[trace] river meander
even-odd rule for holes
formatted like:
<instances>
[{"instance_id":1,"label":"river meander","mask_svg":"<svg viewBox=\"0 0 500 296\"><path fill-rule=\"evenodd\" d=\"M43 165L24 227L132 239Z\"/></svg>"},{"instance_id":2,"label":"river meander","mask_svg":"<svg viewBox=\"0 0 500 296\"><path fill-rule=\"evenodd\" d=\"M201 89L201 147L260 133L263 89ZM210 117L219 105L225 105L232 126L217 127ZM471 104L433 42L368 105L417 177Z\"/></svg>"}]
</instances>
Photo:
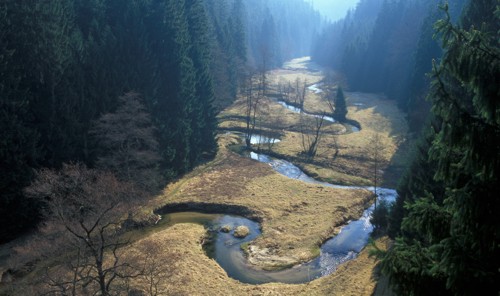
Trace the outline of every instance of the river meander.
<instances>
[{"instance_id":1,"label":"river meander","mask_svg":"<svg viewBox=\"0 0 500 296\"><path fill-rule=\"evenodd\" d=\"M273 271L263 270L255 267L248 262L242 249L249 242L253 240L261 234L259 223L240 216L221 214L207 214L195 212L181 212L164 215L162 225L171 225L177 223L195 223L204 225L207 229L211 242L204 246L207 255L217 261L230 277L244 283L259 284L271 282L294 283L304 283L329 274L335 271L340 264L355 258L366 245L373 228L369 220L374 209L373 205L364 211L362 216L357 220L351 221L341 229L340 233L327 241L321 246L320 255L309 262L281 270ZM252 152L249 156L253 159L268 164L276 171L290 178L321 185L331 187L355 190L361 189L375 190L369 187L343 186L320 182L308 176L297 167L287 161L273 158L263 154L257 154ZM395 190L383 188L377 188L378 199L384 199L390 202L394 200L396 196ZM233 234L236 227L242 225L247 226L251 232L246 238L235 238ZM222 226L230 226L231 231L227 233L220 231Z\"/></svg>"},{"instance_id":2,"label":"river meander","mask_svg":"<svg viewBox=\"0 0 500 296\"><path fill-rule=\"evenodd\" d=\"M369 221L374 208L373 204L365 210L359 219L350 221L342 227L339 233L321 244L319 256L308 262L279 270L264 270L250 263L247 259L243 250L248 247L248 243L256 239L261 233L261 227L259 223L241 216L226 214L209 214L197 212L181 212L166 214L160 224L167 225L178 223L195 223L204 225L207 230L209 242L203 245L207 256L214 259L226 272L228 276L243 283L260 284L272 282L293 283L305 283L332 273L342 264L357 257L359 253L366 245L374 226ZM366 190L375 191L374 187L346 186L326 183L318 181L307 175L296 166L285 160L274 158L264 154L258 154L253 152L246 155L255 160L269 165L277 172L289 178L323 186L351 190ZM304 114L308 116L320 117L329 122L335 122L334 117L308 113L287 102L275 98L274 100L292 112ZM397 195L396 190L378 187L376 191L378 200L394 201ZM257 134L252 136L251 144L276 143L280 140ZM241 225L249 227L250 233L246 238L234 238L234 229ZM346 128L346 133L359 132L360 128L357 122L352 121L343 123ZM309 91L319 95L322 91L322 84L319 82L308 87ZM232 231L226 232L220 231L223 226L228 226ZM352 106L362 107L362 103L352 102ZM211 207L207 212L217 212L217 207ZM219 212L231 213L231 211L224 210ZM316 221L321 224L325 221ZM198 207L199 211L205 211ZM357 126L350 124L354 122Z\"/></svg>"}]
</instances>

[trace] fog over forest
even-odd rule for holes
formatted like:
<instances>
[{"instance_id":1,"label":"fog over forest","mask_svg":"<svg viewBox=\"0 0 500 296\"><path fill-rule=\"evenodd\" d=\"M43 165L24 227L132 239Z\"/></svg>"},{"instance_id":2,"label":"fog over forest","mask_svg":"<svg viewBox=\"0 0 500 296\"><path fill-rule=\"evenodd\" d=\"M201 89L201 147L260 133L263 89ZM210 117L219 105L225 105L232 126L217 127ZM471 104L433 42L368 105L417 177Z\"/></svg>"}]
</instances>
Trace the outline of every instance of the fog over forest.
<instances>
[{"instance_id":1,"label":"fog over forest","mask_svg":"<svg viewBox=\"0 0 500 296\"><path fill-rule=\"evenodd\" d=\"M0 295L130 295L498 295L500 277L500 0L0 0Z\"/></svg>"},{"instance_id":2,"label":"fog over forest","mask_svg":"<svg viewBox=\"0 0 500 296\"><path fill-rule=\"evenodd\" d=\"M356 5L360 0L306 0L313 4L313 7L318 10L321 14L331 21L336 21L344 17L345 17L347 11L356 7Z\"/></svg>"}]
</instances>

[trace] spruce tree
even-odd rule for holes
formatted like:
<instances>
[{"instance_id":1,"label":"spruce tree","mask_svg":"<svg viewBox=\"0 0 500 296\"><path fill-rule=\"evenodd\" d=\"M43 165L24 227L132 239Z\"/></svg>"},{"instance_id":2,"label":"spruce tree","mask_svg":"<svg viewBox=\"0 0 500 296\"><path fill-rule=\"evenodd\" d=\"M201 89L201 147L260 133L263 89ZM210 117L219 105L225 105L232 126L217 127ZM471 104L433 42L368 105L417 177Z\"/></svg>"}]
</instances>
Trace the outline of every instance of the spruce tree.
<instances>
[{"instance_id":1,"label":"spruce tree","mask_svg":"<svg viewBox=\"0 0 500 296\"><path fill-rule=\"evenodd\" d=\"M497 196L500 189L499 175L500 171L500 120L498 95L500 83L500 73L499 26L500 10L493 1L471 1L462 24L477 24L469 27L461 27L453 25L445 5L446 18L436 23L437 32L441 35L444 54L440 64L434 63L433 78L430 95L436 120L433 126L435 135L430 146L428 163L433 163L435 169L434 182L442 182L443 193L431 192L436 183L424 186L425 194L413 189L414 199L406 204L406 212L402 220L401 233L393 247L385 256L382 263L383 268L401 293L411 295L440 294L475 295L479 288L486 296L498 293L500 250L500 222L497 214L500 209L500 201Z\"/></svg>"},{"instance_id":2,"label":"spruce tree","mask_svg":"<svg viewBox=\"0 0 500 296\"><path fill-rule=\"evenodd\" d=\"M431 87L431 97L433 101L433 112L443 121L431 151L431 158L437 161L436 179L444 182L447 188L445 205L452 214L450 222L450 236L441 242L444 251L437 268L447 276L447 287L456 293L474 294L478 286L492 294L498 292L500 252L500 220L497 214L500 209L500 201L497 195L500 189L500 119L498 95L500 91L500 51L499 47L500 11L496 1L472 1L466 14L481 10L480 19L488 22L483 22L480 27L459 28L452 25L449 16L436 24L436 28L443 37L443 46L446 51L441 64L433 69L434 80Z\"/></svg>"},{"instance_id":3,"label":"spruce tree","mask_svg":"<svg viewBox=\"0 0 500 296\"><path fill-rule=\"evenodd\" d=\"M337 92L335 100L335 109L333 115L334 118L339 121L342 122L346 121L347 109L344 93L341 87L339 86L337 90Z\"/></svg>"},{"instance_id":4,"label":"spruce tree","mask_svg":"<svg viewBox=\"0 0 500 296\"><path fill-rule=\"evenodd\" d=\"M231 30L231 37L233 41L236 56L237 56L240 61L245 62L247 61L247 55L246 38L244 22L245 13L245 8L243 0L235 0L232 10L231 17L232 21L231 22L232 25Z\"/></svg>"},{"instance_id":5,"label":"spruce tree","mask_svg":"<svg viewBox=\"0 0 500 296\"><path fill-rule=\"evenodd\" d=\"M191 148L190 165L196 164L203 153L208 153L213 154L216 149L215 135L216 123L215 112L213 107L214 97L214 91L209 66L211 56L210 51L210 42L207 29L208 25L207 17L201 0L186 0L185 5L189 33L191 42L190 47L190 56L193 62L196 78L196 91L191 110L192 127L193 133L190 143Z\"/></svg>"}]
</instances>

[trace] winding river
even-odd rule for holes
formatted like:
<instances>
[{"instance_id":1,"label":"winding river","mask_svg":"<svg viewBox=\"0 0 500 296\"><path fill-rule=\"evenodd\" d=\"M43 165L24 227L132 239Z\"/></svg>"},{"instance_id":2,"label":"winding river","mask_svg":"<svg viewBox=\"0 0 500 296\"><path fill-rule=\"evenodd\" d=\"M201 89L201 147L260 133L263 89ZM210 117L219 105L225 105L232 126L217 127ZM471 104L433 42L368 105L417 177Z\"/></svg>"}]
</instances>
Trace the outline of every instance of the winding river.
<instances>
[{"instance_id":1,"label":"winding river","mask_svg":"<svg viewBox=\"0 0 500 296\"><path fill-rule=\"evenodd\" d=\"M195 223L204 225L210 234L211 242L204 245L207 255L212 258L227 272L228 276L244 283L255 284L261 284L271 282L294 283L304 283L329 274L335 271L339 265L357 257L359 253L366 245L373 228L370 218L375 206L372 205L364 211L362 216L357 220L351 221L340 230L339 234L325 242L320 249L320 255L312 261L285 269L276 271L270 271L259 269L249 264L242 250L248 242L252 241L260 235L261 231L259 223L240 216L221 214L207 214L196 212L181 212L164 215L162 225L171 225L177 223ZM329 187L351 190L364 189L375 191L373 187L347 186L337 185L318 181L308 176L296 166L287 161L271 157L267 155L251 152L248 156L257 161L268 164L277 172L287 177L309 183L317 184ZM392 202L396 199L397 194L395 190L384 188L377 188L377 199ZM266 137L261 135L254 135L251 140L251 144L276 143L281 140ZM236 227L242 225L247 226L251 232L246 238L235 238L233 234ZM307 113L300 109L279 99L277 102L289 110L311 116L319 117L320 115ZM308 88L310 92L321 93L321 84L314 84ZM359 132L359 128L350 124L344 124L349 132ZM232 229L227 233L220 231L223 226ZM335 122L333 117L324 117L326 121ZM355 102L354 106L358 106Z\"/></svg>"},{"instance_id":2,"label":"winding river","mask_svg":"<svg viewBox=\"0 0 500 296\"><path fill-rule=\"evenodd\" d=\"M278 103L287 109L295 113L301 113L310 116L318 118L322 118L321 117L325 120L334 123L337 121L331 116L321 115L317 114L309 113L298 107L285 101L281 100L276 100ZM359 132L360 128L352 124L345 122L343 123L342 123L345 127L347 131L354 132ZM308 87L309 90L317 94L322 92L323 91L319 88L321 84L315 84L313 85ZM361 107L363 106L363 104L357 103L353 103L352 106Z\"/></svg>"},{"instance_id":3,"label":"winding river","mask_svg":"<svg viewBox=\"0 0 500 296\"><path fill-rule=\"evenodd\" d=\"M249 264L241 248L242 244L252 241L261 234L259 223L239 216L219 214L205 214L194 212L184 212L164 215L165 222L169 224L180 223L196 223L205 225L212 235L213 241L205 248L207 255L216 260L229 276L244 283L257 284L272 282L295 283L304 283L329 274L335 271L339 265L356 257L366 245L373 228L370 222L371 213L375 210L373 205L364 211L360 219L352 221L342 228L339 234L325 242L321 247L319 256L310 262L279 271L269 271L257 269ZM249 156L253 159L270 165L276 171L290 178L330 187L348 189L362 189L375 190L371 187L341 186L318 181L308 176L292 163L265 155L251 152ZM377 188L378 200L384 199L390 202L395 200L396 196L395 190L384 188ZM246 225L250 230L250 235L241 239L233 237L234 228L240 225ZM227 233L219 231L220 227L229 225L232 230Z\"/></svg>"}]
</instances>

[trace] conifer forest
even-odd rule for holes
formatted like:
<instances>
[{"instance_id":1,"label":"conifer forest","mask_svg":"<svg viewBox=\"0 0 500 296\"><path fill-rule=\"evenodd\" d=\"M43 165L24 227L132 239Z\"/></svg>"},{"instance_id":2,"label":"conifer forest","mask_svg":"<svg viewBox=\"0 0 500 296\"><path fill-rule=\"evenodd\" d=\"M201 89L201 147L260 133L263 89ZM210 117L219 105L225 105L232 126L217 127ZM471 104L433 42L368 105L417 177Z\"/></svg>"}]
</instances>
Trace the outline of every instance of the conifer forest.
<instances>
[{"instance_id":1,"label":"conifer forest","mask_svg":"<svg viewBox=\"0 0 500 296\"><path fill-rule=\"evenodd\" d=\"M0 0L0 295L490 295L500 294L500 0L249 0ZM358 220L365 234L353 229Z\"/></svg>"}]
</instances>

